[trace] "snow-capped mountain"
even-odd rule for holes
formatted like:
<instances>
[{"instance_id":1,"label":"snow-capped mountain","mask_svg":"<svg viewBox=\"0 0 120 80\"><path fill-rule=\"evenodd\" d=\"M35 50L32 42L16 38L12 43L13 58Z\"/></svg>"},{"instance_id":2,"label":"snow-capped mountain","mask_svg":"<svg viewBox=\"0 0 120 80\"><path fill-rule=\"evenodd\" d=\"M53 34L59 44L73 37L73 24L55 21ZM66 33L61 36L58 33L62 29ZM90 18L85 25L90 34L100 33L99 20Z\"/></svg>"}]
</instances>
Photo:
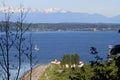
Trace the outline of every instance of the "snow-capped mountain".
<instances>
[{"instance_id":1,"label":"snow-capped mountain","mask_svg":"<svg viewBox=\"0 0 120 80\"><path fill-rule=\"evenodd\" d=\"M50 8L48 9L44 9L43 11L39 11L35 10L28 13L26 19L27 22L34 23L71 23L69 22L76 23L120 23L120 15L113 17L107 17L100 14L92 14L84 13L74 12L66 11L61 9L55 8ZM10 8L12 9L8 11L12 12L13 16L12 14L12 21L16 20L17 18L18 16L19 18L19 14L21 10L25 10L23 11L26 12L28 11L28 9L22 8L23 9L19 8L20 9L16 8L16 9L14 8ZM4 18L4 10L6 9L10 9L8 8L0 8L0 20L1 22Z\"/></svg>"}]
</instances>

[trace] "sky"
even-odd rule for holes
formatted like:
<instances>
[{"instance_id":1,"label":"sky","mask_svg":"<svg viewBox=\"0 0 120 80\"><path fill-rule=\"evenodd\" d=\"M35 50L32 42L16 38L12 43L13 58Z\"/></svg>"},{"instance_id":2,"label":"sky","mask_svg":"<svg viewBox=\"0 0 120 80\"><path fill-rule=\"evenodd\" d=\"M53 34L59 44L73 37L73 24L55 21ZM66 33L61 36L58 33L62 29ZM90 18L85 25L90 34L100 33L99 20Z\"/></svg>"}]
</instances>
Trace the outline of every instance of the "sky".
<instances>
[{"instance_id":1,"label":"sky","mask_svg":"<svg viewBox=\"0 0 120 80\"><path fill-rule=\"evenodd\" d=\"M49 10L49 9L53 8L53 10L58 9L66 11L78 12L85 13L95 14L96 13L101 14L105 16L111 16L109 17L120 15L120 0L0 0L0 7L2 7L3 2L5 2L7 6L17 8L21 7L20 6L21 3L25 8L31 8L33 10L40 10L40 11L45 9Z\"/></svg>"}]
</instances>

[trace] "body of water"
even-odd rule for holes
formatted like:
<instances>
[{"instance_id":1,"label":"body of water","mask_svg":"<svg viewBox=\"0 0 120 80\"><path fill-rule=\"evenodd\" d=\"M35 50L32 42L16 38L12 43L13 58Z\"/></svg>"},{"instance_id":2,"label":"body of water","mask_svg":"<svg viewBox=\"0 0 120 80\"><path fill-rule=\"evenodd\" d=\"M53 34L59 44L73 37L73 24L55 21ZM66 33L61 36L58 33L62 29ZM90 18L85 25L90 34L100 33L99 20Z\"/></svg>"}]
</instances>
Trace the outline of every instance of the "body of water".
<instances>
[{"instance_id":1,"label":"body of water","mask_svg":"<svg viewBox=\"0 0 120 80\"><path fill-rule=\"evenodd\" d=\"M93 56L89 54L90 52L90 47L96 47L99 55L105 60L109 52L108 44L109 45L113 45L113 46L117 44L120 44L120 34L116 32L109 31L105 32L99 32L101 31L95 32L87 31L83 31L81 32L36 32L32 33L32 37L34 45L37 45L39 47L40 51L36 53L34 53L35 56L36 54L38 58L40 63L49 63L51 60L56 59L60 59L62 58L64 54L72 54L76 53L79 54L80 58L80 60L86 63L90 61L91 60L93 60Z\"/></svg>"},{"instance_id":2,"label":"body of water","mask_svg":"<svg viewBox=\"0 0 120 80\"><path fill-rule=\"evenodd\" d=\"M80 60L84 62L84 63L88 63L89 61L94 60L94 56L90 54L90 47L96 47L99 55L101 57L102 57L105 61L108 54L109 54L109 50L108 45L115 45L120 44L120 34L114 31L109 31L103 32L99 31L95 32L89 31L82 31L80 32L27 32L27 34L32 34L32 37L33 47L36 46L37 46L38 49L39 47L39 51L33 51L33 55L35 60L38 60L38 64L43 64L50 63L52 60L57 59L59 60L62 59L63 55L66 54L72 54L76 53L79 54L80 58ZM29 63L25 62L23 66L22 67L21 71L20 76L24 74L23 73L30 69L29 67ZM12 76L16 75L16 70L11 70ZM15 59L14 62L16 61ZM13 52L15 52L14 50ZM1 76L0 78L1 80ZM13 58L12 59L13 61Z\"/></svg>"}]
</instances>

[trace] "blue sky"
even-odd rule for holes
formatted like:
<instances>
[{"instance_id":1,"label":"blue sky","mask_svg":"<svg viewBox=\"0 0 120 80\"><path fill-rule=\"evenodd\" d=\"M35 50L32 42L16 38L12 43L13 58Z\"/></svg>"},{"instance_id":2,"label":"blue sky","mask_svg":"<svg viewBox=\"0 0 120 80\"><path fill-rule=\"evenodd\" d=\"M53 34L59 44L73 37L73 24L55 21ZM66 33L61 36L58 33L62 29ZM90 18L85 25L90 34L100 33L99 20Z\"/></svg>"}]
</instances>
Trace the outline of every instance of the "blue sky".
<instances>
[{"instance_id":1,"label":"blue sky","mask_svg":"<svg viewBox=\"0 0 120 80\"><path fill-rule=\"evenodd\" d=\"M120 15L120 0L0 0L1 2L0 1L0 6L2 6L2 1L5 1L8 6L11 6L16 8L16 7L18 8L21 2L21 4L23 4L25 8L28 8L42 10L48 8L57 8L69 11L77 12L88 13L94 14L92 13L97 13L107 16L113 16Z\"/></svg>"}]
</instances>

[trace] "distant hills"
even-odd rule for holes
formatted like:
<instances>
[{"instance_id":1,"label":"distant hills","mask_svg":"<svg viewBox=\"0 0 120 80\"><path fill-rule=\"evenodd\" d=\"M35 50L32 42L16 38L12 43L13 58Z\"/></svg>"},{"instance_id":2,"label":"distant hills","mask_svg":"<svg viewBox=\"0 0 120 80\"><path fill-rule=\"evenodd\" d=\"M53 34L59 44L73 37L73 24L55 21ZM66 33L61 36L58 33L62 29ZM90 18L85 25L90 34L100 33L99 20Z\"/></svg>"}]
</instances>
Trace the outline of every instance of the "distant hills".
<instances>
[{"instance_id":1,"label":"distant hills","mask_svg":"<svg viewBox=\"0 0 120 80\"><path fill-rule=\"evenodd\" d=\"M42 31L40 32L47 31L49 32L54 31L60 32L63 31L114 31L118 32L120 29L120 24L115 24L111 23L113 24L109 23L35 23L31 24L30 22L30 24L26 23L23 23L23 28L25 28L29 26L29 30L27 31L36 31L34 32L38 31ZM12 31L16 30L16 28L17 26L15 25L19 23L13 22L11 22L9 24L11 32ZM5 22L0 22L0 24L2 24ZM3 31L1 27L0 30L1 31Z\"/></svg>"},{"instance_id":2,"label":"distant hills","mask_svg":"<svg viewBox=\"0 0 120 80\"><path fill-rule=\"evenodd\" d=\"M98 14L91 14L85 13L69 12L52 12L54 13L50 12L52 13L39 12L35 11L36 12L31 12L27 14L26 21L32 23L120 23L120 15L112 17L108 17ZM12 21L17 20L17 18L19 14L20 13L14 13L14 15L12 15ZM3 12L0 12L0 20L1 22L4 18Z\"/></svg>"}]
</instances>

